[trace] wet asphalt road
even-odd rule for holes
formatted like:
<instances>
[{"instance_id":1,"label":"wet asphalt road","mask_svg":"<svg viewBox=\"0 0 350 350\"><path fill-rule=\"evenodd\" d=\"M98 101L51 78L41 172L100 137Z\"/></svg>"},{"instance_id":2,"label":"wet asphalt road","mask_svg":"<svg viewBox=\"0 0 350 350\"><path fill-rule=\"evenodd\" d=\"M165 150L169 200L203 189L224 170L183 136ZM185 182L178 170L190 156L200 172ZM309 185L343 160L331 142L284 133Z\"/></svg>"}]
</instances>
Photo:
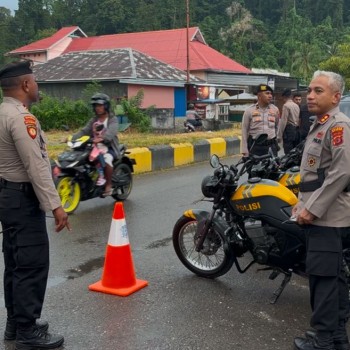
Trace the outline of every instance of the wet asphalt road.
<instances>
[{"instance_id":1,"label":"wet asphalt road","mask_svg":"<svg viewBox=\"0 0 350 350\"><path fill-rule=\"evenodd\" d=\"M65 335L65 345L59 349L76 350L146 350L150 349L199 350L220 350L233 349L237 350L270 349L287 350L292 349L293 336L300 336L307 327L310 316L307 281L295 275L275 306L268 303L281 281L281 276L272 282L268 278L269 272L258 272L254 265L246 274L240 275L234 266L227 274L213 281L196 277L181 264L174 252L171 240L172 227L185 209L197 207L207 207L207 204L191 204L200 197L200 183L203 176L212 172L209 164L205 163L152 174L135 176L133 192L124 205L127 226L137 278L148 280L149 286L127 297L121 297L88 291L88 285L100 280L114 203L111 198L93 200L81 203L77 211L70 218L73 231L56 234L53 230L53 219L48 219L51 247L51 264L50 275L42 317L50 322L50 330ZM0 341L0 349L14 350L13 343ZM5 309L0 307L0 330L5 326ZM3 292L1 287L0 300L3 306ZM228 158L225 162L232 162L234 158ZM2 274L3 266L2 260L0 270Z\"/></svg>"}]
</instances>

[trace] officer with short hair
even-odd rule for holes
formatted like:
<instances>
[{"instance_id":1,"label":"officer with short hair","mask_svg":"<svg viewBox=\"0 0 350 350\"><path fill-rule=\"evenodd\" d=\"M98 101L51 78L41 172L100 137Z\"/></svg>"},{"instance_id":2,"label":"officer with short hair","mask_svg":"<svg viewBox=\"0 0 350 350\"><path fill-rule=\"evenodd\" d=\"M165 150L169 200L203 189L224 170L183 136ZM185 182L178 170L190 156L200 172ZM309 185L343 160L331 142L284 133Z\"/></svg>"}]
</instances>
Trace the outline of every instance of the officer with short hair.
<instances>
[{"instance_id":1,"label":"officer with short hair","mask_svg":"<svg viewBox=\"0 0 350 350\"><path fill-rule=\"evenodd\" d=\"M279 111L277 107L271 103L273 93L273 89L268 85L264 84L260 84L256 89L256 94L258 99L257 103L252 105L245 110L242 120L242 138L241 142L242 146L242 152L243 156L248 156L249 154L262 155L267 154L270 147L276 156L277 154L277 148L276 133L279 121ZM254 139L261 134L267 134L268 137L266 141L258 144L254 143Z\"/></svg>"},{"instance_id":2,"label":"officer with short hair","mask_svg":"<svg viewBox=\"0 0 350 350\"><path fill-rule=\"evenodd\" d=\"M339 103L344 87L344 82L341 76L332 72L316 71L308 87L307 102L309 111L317 116L306 139L301 165L301 178L299 198L299 202L293 209L293 214L297 219L298 224L304 225L307 243L306 271L309 276L310 299L312 311L312 315L310 323L316 332L307 332L307 338L296 338L294 343L297 350L349 350L350 346L346 330L346 325L349 315L349 292L343 267L342 252L342 237L349 237L350 231L350 119L339 110Z\"/></svg>"},{"instance_id":3,"label":"officer with short hair","mask_svg":"<svg viewBox=\"0 0 350 350\"><path fill-rule=\"evenodd\" d=\"M283 140L284 153L287 154L297 145L299 137L298 136L299 119L300 109L298 105L292 100L292 93L290 89L285 89L282 94L285 103L282 108L281 118L278 129L277 138L278 142L282 142L280 141Z\"/></svg>"},{"instance_id":4,"label":"officer with short hair","mask_svg":"<svg viewBox=\"0 0 350 350\"><path fill-rule=\"evenodd\" d=\"M5 304L7 311L7 322L4 336L6 341L16 339L16 349L34 349L41 348L52 349L60 346L64 342L63 336L47 333L48 322L37 322L40 317L46 289L49 267L49 244L46 225L45 212L51 210L55 218L56 232L60 231L65 227L70 228L67 215L62 207L61 202L52 179L50 162L47 153L45 136L36 117L30 113L28 109L32 103L38 101L38 87L32 71L32 60L14 62L4 66L0 71L0 85L4 97L0 109L0 219L3 231L4 281Z\"/></svg>"}]
</instances>

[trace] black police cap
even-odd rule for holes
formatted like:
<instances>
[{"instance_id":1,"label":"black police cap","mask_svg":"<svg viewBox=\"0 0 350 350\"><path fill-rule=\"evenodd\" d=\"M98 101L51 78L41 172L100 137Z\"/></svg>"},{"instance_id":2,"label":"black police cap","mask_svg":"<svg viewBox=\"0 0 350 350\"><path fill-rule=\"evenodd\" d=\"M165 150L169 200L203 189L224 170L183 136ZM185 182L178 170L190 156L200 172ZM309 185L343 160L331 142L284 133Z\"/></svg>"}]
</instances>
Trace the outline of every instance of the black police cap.
<instances>
[{"instance_id":1,"label":"black police cap","mask_svg":"<svg viewBox=\"0 0 350 350\"><path fill-rule=\"evenodd\" d=\"M0 80L8 78L31 74L33 73L32 68L33 62L30 60L24 60L20 61L12 62L8 64L7 64L0 69Z\"/></svg>"},{"instance_id":2,"label":"black police cap","mask_svg":"<svg viewBox=\"0 0 350 350\"><path fill-rule=\"evenodd\" d=\"M256 89L255 95L256 94L258 94L260 92L271 91L269 92L273 93L273 90L269 85L265 84L260 84Z\"/></svg>"}]
</instances>

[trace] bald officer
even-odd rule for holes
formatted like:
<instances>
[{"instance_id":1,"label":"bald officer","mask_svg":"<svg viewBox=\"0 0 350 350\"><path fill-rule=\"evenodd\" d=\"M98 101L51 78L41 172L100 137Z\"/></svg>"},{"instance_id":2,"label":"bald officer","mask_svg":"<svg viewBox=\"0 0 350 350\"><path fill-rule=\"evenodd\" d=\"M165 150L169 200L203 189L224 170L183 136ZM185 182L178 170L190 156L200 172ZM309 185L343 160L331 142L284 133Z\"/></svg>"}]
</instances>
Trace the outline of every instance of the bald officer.
<instances>
[{"instance_id":1,"label":"bald officer","mask_svg":"<svg viewBox=\"0 0 350 350\"><path fill-rule=\"evenodd\" d=\"M279 119L279 111L277 107L271 103L273 91L271 87L265 84L260 84L256 90L258 100L257 103L247 108L242 119L242 152L243 156L248 156L249 154L262 155L267 154L270 147L276 156L277 154L277 144L276 135ZM268 134L268 139L261 144L254 144L254 139L260 134ZM253 148L251 148L253 144Z\"/></svg>"},{"instance_id":2,"label":"bald officer","mask_svg":"<svg viewBox=\"0 0 350 350\"><path fill-rule=\"evenodd\" d=\"M45 211L52 211L55 219L56 231L60 231L65 227L70 229L67 215L63 209L52 179L45 138L38 121L28 110L31 104L38 101L38 86L33 75L31 61L20 61L8 64L0 70L0 85L4 97L0 109L0 219L3 231L4 283L5 305L7 309L7 321L4 335L6 340L16 339L16 349L26 349L39 348L52 349L60 346L64 340L62 336L47 333L48 326L47 322L39 322L46 289L49 267L49 246L45 216Z\"/></svg>"}]
</instances>

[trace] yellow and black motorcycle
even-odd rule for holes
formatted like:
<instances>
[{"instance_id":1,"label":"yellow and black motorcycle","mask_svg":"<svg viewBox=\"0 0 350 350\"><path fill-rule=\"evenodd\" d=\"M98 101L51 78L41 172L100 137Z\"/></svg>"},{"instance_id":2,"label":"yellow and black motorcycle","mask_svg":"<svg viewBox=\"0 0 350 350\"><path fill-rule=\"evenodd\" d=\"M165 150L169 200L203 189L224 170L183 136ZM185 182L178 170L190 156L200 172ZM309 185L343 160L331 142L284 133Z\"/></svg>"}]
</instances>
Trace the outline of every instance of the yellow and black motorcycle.
<instances>
[{"instance_id":1,"label":"yellow and black motorcycle","mask_svg":"<svg viewBox=\"0 0 350 350\"><path fill-rule=\"evenodd\" d=\"M93 147L92 139L88 136L83 136L75 140L69 140L67 143L70 148L70 150L64 152L59 155L52 170L54 180L59 195L61 199L62 206L67 213L72 213L78 208L79 202L98 197L102 197L104 186L98 186L97 181L99 176L95 163L89 160L89 156ZM132 188L133 180L132 174L134 165L136 164L135 160L128 157L125 145L119 145L121 156L113 162L112 186L113 188L112 195L113 199L122 201L128 198Z\"/></svg>"},{"instance_id":2,"label":"yellow and black motorcycle","mask_svg":"<svg viewBox=\"0 0 350 350\"><path fill-rule=\"evenodd\" d=\"M305 238L302 228L291 219L292 208L297 202L297 198L293 192L277 181L255 177L251 177L239 185L239 181L250 166L246 159L239 161L237 165L228 166L221 164L219 158L214 154L210 162L215 169L214 174L203 179L202 186L203 195L214 203L211 211L196 209L192 209L185 211L175 224L172 235L175 252L182 263L192 272L202 277L215 278L228 272L234 263L239 273L244 273L254 264L264 265L263 270L271 270L270 280L276 278L280 273L284 274L284 279L272 298L271 303L275 303L293 274L305 275L305 259L306 255ZM246 266L242 267L241 258L247 253L251 253L252 259ZM344 262L348 260L349 252L347 248L344 252ZM345 271L349 272L348 264Z\"/></svg>"},{"instance_id":3,"label":"yellow and black motorcycle","mask_svg":"<svg viewBox=\"0 0 350 350\"><path fill-rule=\"evenodd\" d=\"M280 157L274 155L270 149L268 154L263 156L255 156L253 155L245 158L248 173L250 177L258 177L273 180L278 182L289 189L297 196L299 192L300 176L300 167L304 144L305 143L301 143L293 149L287 154Z\"/></svg>"}]
</instances>

